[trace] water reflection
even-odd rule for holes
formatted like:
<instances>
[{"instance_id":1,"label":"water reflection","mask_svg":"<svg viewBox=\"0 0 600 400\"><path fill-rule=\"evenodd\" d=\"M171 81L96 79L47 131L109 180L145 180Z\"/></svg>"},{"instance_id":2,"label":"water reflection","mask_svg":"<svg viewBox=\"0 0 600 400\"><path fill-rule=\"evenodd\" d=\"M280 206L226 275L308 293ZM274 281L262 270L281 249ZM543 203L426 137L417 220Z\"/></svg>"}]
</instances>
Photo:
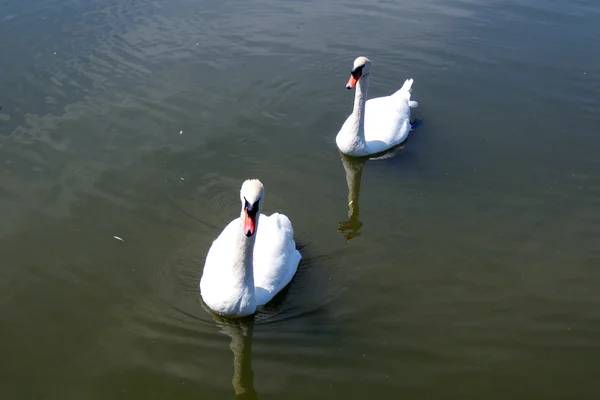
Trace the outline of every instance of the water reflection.
<instances>
[{"instance_id":1,"label":"water reflection","mask_svg":"<svg viewBox=\"0 0 600 400\"><path fill-rule=\"evenodd\" d=\"M345 170L348 190L348 220L339 222L338 227L338 231L343 234L348 241L360 235L360 230L363 224L358 218L360 209L359 204L360 187L362 178L363 168L368 158L362 158L350 157L342 153L340 153L343 166Z\"/></svg>"},{"instance_id":2,"label":"water reflection","mask_svg":"<svg viewBox=\"0 0 600 400\"><path fill-rule=\"evenodd\" d=\"M348 156L340 152L340 156L345 171L348 191L348 220L339 222L338 227L338 231L343 234L348 241L360 235L360 230L364 224L358 219L360 210L359 203L360 190L362 179L362 175L365 163L369 160L373 161L390 159L394 157L405 148L406 144L412 136L412 132L404 142L397 146L380 153L364 157L354 157ZM413 124L413 128L419 121L415 120Z\"/></svg>"},{"instance_id":3,"label":"water reflection","mask_svg":"<svg viewBox=\"0 0 600 400\"><path fill-rule=\"evenodd\" d=\"M254 379L252 367L252 345L254 326L254 316L238 319L226 319L210 313L220 329L220 331L231 338L230 347L233 354L234 368L232 383L235 393L237 399L258 399L258 395L254 387Z\"/></svg>"}]
</instances>

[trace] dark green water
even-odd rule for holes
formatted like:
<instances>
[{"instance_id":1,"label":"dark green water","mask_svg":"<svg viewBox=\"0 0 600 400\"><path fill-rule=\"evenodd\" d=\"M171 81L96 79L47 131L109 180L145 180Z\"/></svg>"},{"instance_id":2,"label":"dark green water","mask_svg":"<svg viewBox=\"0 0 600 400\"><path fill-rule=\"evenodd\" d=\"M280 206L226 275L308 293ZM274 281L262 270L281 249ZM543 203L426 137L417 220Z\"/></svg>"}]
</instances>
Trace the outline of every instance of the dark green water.
<instances>
[{"instance_id":1,"label":"dark green water","mask_svg":"<svg viewBox=\"0 0 600 400\"><path fill-rule=\"evenodd\" d=\"M600 332L600 6L591 0L471 1L205 1L26 0L0 3L0 366L0 397L7 399L226 399L236 397L268 399L432 398L439 399L555 399L600 397ZM294 223L297 241L305 246L299 272L289 289L253 321L236 324L214 320L202 307L198 286L206 251L224 226L239 213L238 188L247 177L260 177L266 188L265 212L284 211ZM363 163L340 158L333 139L352 106L353 94L344 88L353 59L362 54L373 60L370 97L389 94L413 76L414 117L422 121L405 147L387 159Z\"/></svg>"}]
</instances>

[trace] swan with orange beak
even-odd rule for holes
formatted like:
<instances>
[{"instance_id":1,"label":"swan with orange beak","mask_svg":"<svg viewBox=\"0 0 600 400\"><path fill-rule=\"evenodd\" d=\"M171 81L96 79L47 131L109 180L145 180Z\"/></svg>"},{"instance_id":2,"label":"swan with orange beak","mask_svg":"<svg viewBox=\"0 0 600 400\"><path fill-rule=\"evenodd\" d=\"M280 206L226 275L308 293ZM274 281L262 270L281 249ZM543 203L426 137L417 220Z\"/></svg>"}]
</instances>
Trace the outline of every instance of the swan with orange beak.
<instances>
[{"instance_id":1,"label":"swan with orange beak","mask_svg":"<svg viewBox=\"0 0 600 400\"><path fill-rule=\"evenodd\" d=\"M341 152L350 156L364 156L379 155L403 143L407 138L412 128L410 121L410 109L419 106L417 102L411 100L411 95L413 79L407 79L399 90L389 96L374 98L367 101L367 95L371 73L371 61L367 58L362 56L355 59L346 86L348 90L355 88L355 96L353 110L342 126L336 137L336 144Z\"/></svg>"},{"instance_id":2,"label":"swan with orange beak","mask_svg":"<svg viewBox=\"0 0 600 400\"><path fill-rule=\"evenodd\" d=\"M246 316L255 313L258 307L267 303L290 282L297 270L301 257L295 245L293 227L288 217L277 212L269 216L261 213L265 193L263 184L258 179L249 179L244 182L240 191L241 209L240 217L231 221L213 243L208 252L200 281L200 290L203 301L215 314L233 318Z\"/></svg>"}]
</instances>

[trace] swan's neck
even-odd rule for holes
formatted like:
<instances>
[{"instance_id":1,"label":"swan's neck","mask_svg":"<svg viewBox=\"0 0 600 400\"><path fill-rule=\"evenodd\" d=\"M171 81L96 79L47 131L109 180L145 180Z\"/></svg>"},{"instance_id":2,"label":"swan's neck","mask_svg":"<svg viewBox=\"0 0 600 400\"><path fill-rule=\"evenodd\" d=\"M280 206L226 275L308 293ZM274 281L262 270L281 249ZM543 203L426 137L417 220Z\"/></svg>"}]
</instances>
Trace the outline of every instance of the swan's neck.
<instances>
[{"instance_id":1,"label":"swan's neck","mask_svg":"<svg viewBox=\"0 0 600 400\"><path fill-rule=\"evenodd\" d=\"M355 98L353 111L353 115L356 121L356 136L364 140L364 130L365 108L369 83L370 75L365 75L360 77L356 85L355 92Z\"/></svg>"},{"instance_id":2,"label":"swan's neck","mask_svg":"<svg viewBox=\"0 0 600 400\"><path fill-rule=\"evenodd\" d=\"M256 232L250 237L246 237L243 231L243 216L239 219L240 225L237 231L236 243L233 256L234 260L233 265L233 274L236 279L236 284L247 290L248 288L248 295L254 297L253 257L253 253L256 236ZM256 230L258 227L258 220L255 228Z\"/></svg>"}]
</instances>

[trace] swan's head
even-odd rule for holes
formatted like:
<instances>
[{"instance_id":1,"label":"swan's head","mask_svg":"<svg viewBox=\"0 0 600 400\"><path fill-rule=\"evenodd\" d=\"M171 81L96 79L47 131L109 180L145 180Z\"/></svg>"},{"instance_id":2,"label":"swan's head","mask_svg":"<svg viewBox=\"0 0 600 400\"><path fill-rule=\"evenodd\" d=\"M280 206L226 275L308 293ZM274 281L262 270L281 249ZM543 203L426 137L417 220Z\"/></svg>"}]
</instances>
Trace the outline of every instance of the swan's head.
<instances>
[{"instance_id":1,"label":"swan's head","mask_svg":"<svg viewBox=\"0 0 600 400\"><path fill-rule=\"evenodd\" d=\"M255 234L262 205L264 198L264 185L257 179L249 179L244 182L240 191L240 197L242 205L242 210L241 217L243 221L243 231L246 236L250 237Z\"/></svg>"},{"instance_id":2,"label":"swan's head","mask_svg":"<svg viewBox=\"0 0 600 400\"><path fill-rule=\"evenodd\" d=\"M359 56L361 57L356 58L354 62L350 77L345 87L349 90L355 87L356 84L361 77L370 74L370 69L371 63L369 59L363 56Z\"/></svg>"}]
</instances>

